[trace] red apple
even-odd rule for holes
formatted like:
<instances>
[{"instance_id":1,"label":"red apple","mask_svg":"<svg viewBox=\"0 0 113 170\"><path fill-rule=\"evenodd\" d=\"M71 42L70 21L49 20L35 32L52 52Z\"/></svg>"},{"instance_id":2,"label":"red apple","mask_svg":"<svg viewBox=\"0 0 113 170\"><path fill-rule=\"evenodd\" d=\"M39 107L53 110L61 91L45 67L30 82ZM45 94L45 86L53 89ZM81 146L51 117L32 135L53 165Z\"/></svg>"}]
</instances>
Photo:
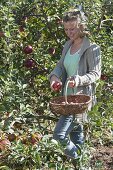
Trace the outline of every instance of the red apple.
<instances>
[{"instance_id":1,"label":"red apple","mask_svg":"<svg viewBox=\"0 0 113 170\"><path fill-rule=\"evenodd\" d=\"M23 144L27 145L28 143L28 137L27 136L23 136L20 138L22 143Z\"/></svg>"},{"instance_id":2,"label":"red apple","mask_svg":"<svg viewBox=\"0 0 113 170\"><path fill-rule=\"evenodd\" d=\"M56 91L60 91L62 86L62 84L61 83L56 81L57 82L54 82L52 86L55 92Z\"/></svg>"},{"instance_id":3,"label":"red apple","mask_svg":"<svg viewBox=\"0 0 113 170\"><path fill-rule=\"evenodd\" d=\"M101 76L101 80L102 80L106 81L108 78L105 74L102 74Z\"/></svg>"},{"instance_id":4,"label":"red apple","mask_svg":"<svg viewBox=\"0 0 113 170\"><path fill-rule=\"evenodd\" d=\"M36 65L36 61L35 63L34 59L30 58L27 58L24 62L24 66L27 68L34 68Z\"/></svg>"},{"instance_id":5,"label":"red apple","mask_svg":"<svg viewBox=\"0 0 113 170\"><path fill-rule=\"evenodd\" d=\"M54 55L55 53L55 48L52 48L52 47L48 49L49 54Z\"/></svg>"},{"instance_id":6,"label":"red apple","mask_svg":"<svg viewBox=\"0 0 113 170\"><path fill-rule=\"evenodd\" d=\"M73 88L74 86L75 88L75 81L73 76L72 75L69 79L69 87Z\"/></svg>"},{"instance_id":7,"label":"red apple","mask_svg":"<svg viewBox=\"0 0 113 170\"><path fill-rule=\"evenodd\" d=\"M29 46L26 46L23 50L25 54L29 54L33 52L33 49L31 45L27 45Z\"/></svg>"},{"instance_id":8,"label":"red apple","mask_svg":"<svg viewBox=\"0 0 113 170\"><path fill-rule=\"evenodd\" d=\"M37 132L35 132L35 133L31 135L30 139L30 143L34 145L35 144L39 142L42 138L42 135Z\"/></svg>"},{"instance_id":9,"label":"red apple","mask_svg":"<svg viewBox=\"0 0 113 170\"><path fill-rule=\"evenodd\" d=\"M32 137L29 139L31 144L33 144L33 145L37 143L37 139L34 137Z\"/></svg>"},{"instance_id":10,"label":"red apple","mask_svg":"<svg viewBox=\"0 0 113 170\"><path fill-rule=\"evenodd\" d=\"M10 142L16 140L16 135L14 134L10 134L9 132L8 137L8 138Z\"/></svg>"},{"instance_id":11,"label":"red apple","mask_svg":"<svg viewBox=\"0 0 113 170\"><path fill-rule=\"evenodd\" d=\"M0 150L2 151L6 149L11 146L11 144L9 140L5 138L3 139L1 139L0 142Z\"/></svg>"},{"instance_id":12,"label":"red apple","mask_svg":"<svg viewBox=\"0 0 113 170\"><path fill-rule=\"evenodd\" d=\"M19 32L24 32L24 28L21 24L19 27Z\"/></svg>"},{"instance_id":13,"label":"red apple","mask_svg":"<svg viewBox=\"0 0 113 170\"><path fill-rule=\"evenodd\" d=\"M4 32L0 31L0 38L5 36Z\"/></svg>"}]
</instances>

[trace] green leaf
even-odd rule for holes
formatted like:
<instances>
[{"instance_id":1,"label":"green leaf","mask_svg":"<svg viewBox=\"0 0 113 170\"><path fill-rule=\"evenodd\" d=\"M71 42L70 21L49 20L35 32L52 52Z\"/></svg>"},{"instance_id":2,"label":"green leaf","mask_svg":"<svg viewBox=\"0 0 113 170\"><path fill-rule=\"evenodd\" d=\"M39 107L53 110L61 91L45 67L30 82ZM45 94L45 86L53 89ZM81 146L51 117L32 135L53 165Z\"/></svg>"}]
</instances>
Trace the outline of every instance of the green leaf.
<instances>
[{"instance_id":1,"label":"green leaf","mask_svg":"<svg viewBox=\"0 0 113 170\"><path fill-rule=\"evenodd\" d=\"M5 34L6 37L10 37L11 36L9 31L6 31Z\"/></svg>"}]
</instances>

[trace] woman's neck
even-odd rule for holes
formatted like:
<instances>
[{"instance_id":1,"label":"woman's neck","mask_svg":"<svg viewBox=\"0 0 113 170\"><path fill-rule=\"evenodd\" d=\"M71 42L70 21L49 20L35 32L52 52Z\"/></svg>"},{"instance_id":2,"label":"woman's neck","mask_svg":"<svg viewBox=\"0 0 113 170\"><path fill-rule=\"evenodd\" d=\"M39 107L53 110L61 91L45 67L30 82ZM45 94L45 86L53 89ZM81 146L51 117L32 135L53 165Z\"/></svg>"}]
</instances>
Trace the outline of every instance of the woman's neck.
<instances>
[{"instance_id":1,"label":"woman's neck","mask_svg":"<svg viewBox=\"0 0 113 170\"><path fill-rule=\"evenodd\" d=\"M79 38L73 41L73 46L76 47L81 45L83 41L83 39L81 38Z\"/></svg>"},{"instance_id":2,"label":"woman's neck","mask_svg":"<svg viewBox=\"0 0 113 170\"><path fill-rule=\"evenodd\" d=\"M75 40L77 41L73 41L70 51L71 54L73 54L80 49L82 44L83 40L82 38L78 38L78 39Z\"/></svg>"}]
</instances>

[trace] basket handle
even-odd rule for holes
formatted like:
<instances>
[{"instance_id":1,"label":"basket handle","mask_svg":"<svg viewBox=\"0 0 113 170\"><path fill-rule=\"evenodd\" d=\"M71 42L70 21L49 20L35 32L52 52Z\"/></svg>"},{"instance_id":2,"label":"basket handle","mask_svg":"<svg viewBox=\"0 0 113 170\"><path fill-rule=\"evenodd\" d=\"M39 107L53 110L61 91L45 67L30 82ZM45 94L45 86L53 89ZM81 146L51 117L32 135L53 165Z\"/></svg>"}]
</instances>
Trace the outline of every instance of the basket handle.
<instances>
[{"instance_id":1,"label":"basket handle","mask_svg":"<svg viewBox=\"0 0 113 170\"><path fill-rule=\"evenodd\" d=\"M67 97L67 90L69 82L69 79L66 84L65 92L64 97L65 95L65 103L68 104ZM77 91L76 95L80 94L84 91L82 90L78 92ZM73 95L74 93L74 89L72 87Z\"/></svg>"},{"instance_id":2,"label":"basket handle","mask_svg":"<svg viewBox=\"0 0 113 170\"><path fill-rule=\"evenodd\" d=\"M67 99L67 90L69 82L70 81L67 81L65 91L65 95L64 93L65 99L65 103L68 104Z\"/></svg>"}]
</instances>

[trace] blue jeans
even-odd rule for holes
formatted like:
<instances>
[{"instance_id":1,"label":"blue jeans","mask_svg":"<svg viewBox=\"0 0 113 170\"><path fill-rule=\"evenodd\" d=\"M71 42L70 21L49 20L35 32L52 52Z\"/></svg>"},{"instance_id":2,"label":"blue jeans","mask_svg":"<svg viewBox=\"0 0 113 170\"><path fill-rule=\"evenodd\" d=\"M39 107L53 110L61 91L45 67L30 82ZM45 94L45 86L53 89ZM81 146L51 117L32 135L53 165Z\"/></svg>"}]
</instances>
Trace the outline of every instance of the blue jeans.
<instances>
[{"instance_id":1,"label":"blue jeans","mask_svg":"<svg viewBox=\"0 0 113 170\"><path fill-rule=\"evenodd\" d=\"M60 143L65 149L64 148L64 153L68 156L73 158L77 158L78 154L77 155L78 146L77 148L76 144L83 144L84 140L83 129L83 125L78 123L76 120L76 119L74 115L68 115L70 116L64 115L62 115L56 125L53 136L54 139L60 142Z\"/></svg>"}]
</instances>

